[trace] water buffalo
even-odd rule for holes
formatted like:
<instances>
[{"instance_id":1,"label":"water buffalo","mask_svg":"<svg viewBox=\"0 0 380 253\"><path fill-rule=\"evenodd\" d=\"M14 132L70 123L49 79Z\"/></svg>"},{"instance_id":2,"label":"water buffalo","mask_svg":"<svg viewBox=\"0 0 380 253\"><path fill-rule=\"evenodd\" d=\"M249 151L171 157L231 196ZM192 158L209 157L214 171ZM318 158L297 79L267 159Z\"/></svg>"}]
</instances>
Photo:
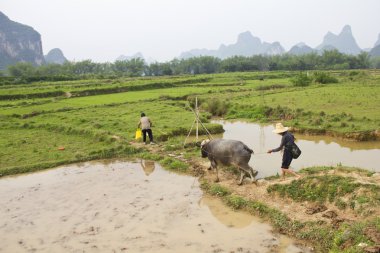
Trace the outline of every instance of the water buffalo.
<instances>
[{"instance_id":1,"label":"water buffalo","mask_svg":"<svg viewBox=\"0 0 380 253\"><path fill-rule=\"evenodd\" d=\"M239 185L241 185L245 176L249 175L252 181L252 182L256 182L255 178L258 172L248 165L253 150L248 147L240 141L233 140L217 139L212 140L206 140L202 141L201 146L201 153L203 158L208 157L211 163L211 168L216 168L216 181L219 181L217 165L233 166L238 167L241 173L240 178Z\"/></svg>"}]
</instances>

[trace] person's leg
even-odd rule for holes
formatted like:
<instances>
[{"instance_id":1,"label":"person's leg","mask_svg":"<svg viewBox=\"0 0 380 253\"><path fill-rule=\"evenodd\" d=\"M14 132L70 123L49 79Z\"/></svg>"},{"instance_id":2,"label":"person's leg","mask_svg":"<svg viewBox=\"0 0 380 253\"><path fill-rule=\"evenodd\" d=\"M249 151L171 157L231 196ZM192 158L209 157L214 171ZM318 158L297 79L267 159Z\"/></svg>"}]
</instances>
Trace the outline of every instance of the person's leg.
<instances>
[{"instance_id":1,"label":"person's leg","mask_svg":"<svg viewBox=\"0 0 380 253\"><path fill-rule=\"evenodd\" d=\"M145 129L142 130L143 138L143 142L146 143L146 136L147 130Z\"/></svg>"},{"instance_id":2,"label":"person's leg","mask_svg":"<svg viewBox=\"0 0 380 253\"><path fill-rule=\"evenodd\" d=\"M151 144L153 141L153 134L151 129L147 129L147 130Z\"/></svg>"},{"instance_id":3,"label":"person's leg","mask_svg":"<svg viewBox=\"0 0 380 253\"><path fill-rule=\"evenodd\" d=\"M284 181L286 175L285 170L287 169L281 168L282 172L282 176L281 176Z\"/></svg>"},{"instance_id":4,"label":"person's leg","mask_svg":"<svg viewBox=\"0 0 380 253\"><path fill-rule=\"evenodd\" d=\"M298 178L300 178L300 176L292 170L290 168L289 170L290 163L291 165L292 159L293 159L290 151L286 150L284 150L282 162L282 167L281 165L283 179L284 179L286 174L291 174L297 177Z\"/></svg>"},{"instance_id":5,"label":"person's leg","mask_svg":"<svg viewBox=\"0 0 380 253\"><path fill-rule=\"evenodd\" d=\"M302 177L301 176L291 169L287 168L289 169L283 168L282 169L283 173L285 174L286 173L291 174L298 178Z\"/></svg>"}]
</instances>

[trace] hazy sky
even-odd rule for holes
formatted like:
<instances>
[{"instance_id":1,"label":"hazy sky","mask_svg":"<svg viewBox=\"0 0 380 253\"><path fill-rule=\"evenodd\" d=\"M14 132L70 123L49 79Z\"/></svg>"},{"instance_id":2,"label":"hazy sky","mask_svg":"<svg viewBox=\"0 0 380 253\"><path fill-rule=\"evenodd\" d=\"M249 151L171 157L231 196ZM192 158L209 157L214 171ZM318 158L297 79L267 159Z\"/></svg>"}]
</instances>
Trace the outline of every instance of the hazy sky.
<instances>
[{"instance_id":1,"label":"hazy sky","mask_svg":"<svg viewBox=\"0 0 380 253\"><path fill-rule=\"evenodd\" d=\"M349 24L360 48L372 48L380 32L380 0L187 0L42 0L0 0L0 10L12 20L31 26L41 34L44 54L54 48L60 48L69 60L77 60L90 59L96 62L114 61L120 55L132 55L141 51L145 57L162 61L171 60L182 52L195 48L217 49L222 44L234 44L239 33L247 31L267 42L279 41L286 51L301 40L313 48L321 43L324 36L328 31L338 35L345 24Z\"/></svg>"}]
</instances>

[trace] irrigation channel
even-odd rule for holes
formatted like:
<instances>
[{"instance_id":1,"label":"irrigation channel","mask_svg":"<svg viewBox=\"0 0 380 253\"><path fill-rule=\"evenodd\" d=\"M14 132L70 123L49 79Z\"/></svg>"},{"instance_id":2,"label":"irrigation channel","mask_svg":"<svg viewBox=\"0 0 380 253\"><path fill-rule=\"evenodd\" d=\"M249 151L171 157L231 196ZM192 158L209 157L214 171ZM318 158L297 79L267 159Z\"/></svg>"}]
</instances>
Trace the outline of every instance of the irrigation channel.
<instances>
[{"instance_id":1,"label":"irrigation channel","mask_svg":"<svg viewBox=\"0 0 380 253\"><path fill-rule=\"evenodd\" d=\"M380 142L376 141L364 142L348 141L328 136L318 136L302 135L295 133L297 145L301 148L302 152L301 156L297 159L292 161L291 167L296 170L307 167L316 166L335 166L339 164L352 167L359 167L371 171L380 172L380 165L379 161L380 153ZM255 153L250 160L250 165L259 171L258 178L275 175L280 171L282 155L280 152L269 154L266 153L267 150L277 148L280 144L281 140L281 136L272 132L274 125L262 125L254 123L222 121L212 121L215 123L222 124L225 131L221 137L228 139L233 139L242 141L247 145L254 150Z\"/></svg>"},{"instance_id":2,"label":"irrigation channel","mask_svg":"<svg viewBox=\"0 0 380 253\"><path fill-rule=\"evenodd\" d=\"M217 199L203 195L196 178L166 171L152 161L136 161L110 160L77 164L29 174L5 177L0 180L0 237L2 241L0 245L0 252L252 252L308 252L309 248L303 248L287 237L273 233L271 226L246 213L232 211Z\"/></svg>"}]
</instances>

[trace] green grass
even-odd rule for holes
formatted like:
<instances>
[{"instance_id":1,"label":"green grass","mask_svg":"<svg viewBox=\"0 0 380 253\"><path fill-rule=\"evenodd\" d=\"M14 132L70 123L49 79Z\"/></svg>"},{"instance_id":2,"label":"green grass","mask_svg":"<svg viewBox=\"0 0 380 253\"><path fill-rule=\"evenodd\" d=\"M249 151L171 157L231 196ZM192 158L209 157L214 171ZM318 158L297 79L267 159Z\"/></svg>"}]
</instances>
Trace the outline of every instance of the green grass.
<instances>
[{"instance_id":1,"label":"green grass","mask_svg":"<svg viewBox=\"0 0 380 253\"><path fill-rule=\"evenodd\" d=\"M165 139L169 136L183 135L187 134L194 119L193 113L184 106L180 107L164 102L147 102L143 103L131 103L119 105L93 107L89 107L78 110L66 111L39 115L18 121L31 126L46 128L58 128L68 132L77 130L77 131L97 133L105 133L111 135L123 136L127 140L134 139L134 133L136 129L141 112L145 112L149 116L153 123L153 131L156 139ZM213 131L220 132L222 129L215 124L205 124Z\"/></svg>"},{"instance_id":2,"label":"green grass","mask_svg":"<svg viewBox=\"0 0 380 253\"><path fill-rule=\"evenodd\" d=\"M309 175L313 175L321 173L327 173L330 171L334 170L339 172L350 173L357 173L361 175L369 177L373 175L375 173L374 172L359 168L351 167L347 167L339 166L335 167L329 166L318 166L316 167L312 167L304 168L300 170L301 173Z\"/></svg>"},{"instance_id":3,"label":"green grass","mask_svg":"<svg viewBox=\"0 0 380 253\"><path fill-rule=\"evenodd\" d=\"M117 142L102 142L94 138L88 138L82 135L70 135L65 133L50 131L39 129L17 128L19 129L2 129L2 134L8 138L0 138L0 173L2 176L12 174L37 170L51 167L63 164L68 163L119 156L130 155L139 151ZM64 150L59 150L60 147L64 147Z\"/></svg>"},{"instance_id":4,"label":"green grass","mask_svg":"<svg viewBox=\"0 0 380 253\"><path fill-rule=\"evenodd\" d=\"M121 89L126 88L126 90L141 90L156 89L168 87L184 86L196 83L208 83L211 77L205 76L175 76L170 78L155 77L155 78L146 77L138 78L126 78L82 80L49 82L36 82L32 85L26 84L0 86L0 99L5 99L5 97L9 97L11 99L17 97L21 97L25 98L29 96L34 97L40 97L44 95L48 98L54 95L50 94L59 91L64 93L69 92L75 96L82 95L86 95L85 92L101 94L108 93L118 93L117 89Z\"/></svg>"},{"instance_id":5,"label":"green grass","mask_svg":"<svg viewBox=\"0 0 380 253\"><path fill-rule=\"evenodd\" d=\"M4 115L9 115L16 114L21 115L36 112L55 112L64 109L79 109L91 106L111 105L157 100L164 96L175 98L180 98L187 95L194 94L199 94L206 93L210 91L220 91L220 88L188 87L181 88L176 88L160 89L144 91L136 91L102 95L73 98L60 99L39 105L21 106L14 106L10 108L4 108L0 113Z\"/></svg>"},{"instance_id":6,"label":"green grass","mask_svg":"<svg viewBox=\"0 0 380 253\"><path fill-rule=\"evenodd\" d=\"M162 165L166 168L170 170L173 170L181 172L186 172L189 166L188 164L173 158L167 157L166 157L161 161L160 161Z\"/></svg>"},{"instance_id":7,"label":"green grass","mask_svg":"<svg viewBox=\"0 0 380 253\"><path fill-rule=\"evenodd\" d=\"M0 170L14 166L21 166L29 164L46 163L45 152L24 152L17 148L12 150L11 144L19 138L8 132L12 130L16 132L20 129L33 132L37 141L27 149L37 150L51 139L61 140L66 138L68 143L86 143L81 147L75 147L89 158L89 153L96 149L109 149L113 136L119 136L123 142L132 141L140 114L143 110L152 120L155 139L159 141L168 141L165 150L174 150L180 147L194 119L194 115L188 107L189 102L194 105L194 97L198 95L202 121L206 122L211 115L223 116L228 119L245 119L251 121L271 122L281 120L286 124L301 130L350 134L358 132L363 133L361 139L372 139L374 130L379 129L380 112L377 108L379 103L380 77L378 71L364 71L352 74L345 71L330 72L340 80L338 84L315 84L305 87L294 87L290 80L299 72L262 72L228 73L192 76L156 77L97 79L53 82L38 82L29 84L7 85L0 86L0 95L21 95L36 94L41 97L30 99L0 99L0 136L2 140L0 147L2 151ZM62 154L56 154L47 161L73 161L73 156L61 157ZM53 97L50 93L59 90L76 95L67 99L61 96ZM215 134L224 131L219 125L206 123L207 128ZM197 152L195 148L184 155L188 157ZM7 160L19 161L22 156L24 160L12 165ZM6 154L9 158L3 158Z\"/></svg>"},{"instance_id":8,"label":"green grass","mask_svg":"<svg viewBox=\"0 0 380 253\"><path fill-rule=\"evenodd\" d=\"M363 248L357 246L361 243L364 243L370 246L376 245L369 233L370 229L371 230L377 231L378 234L380 230L380 218L378 217L372 220L359 222L352 224L345 224L335 233L332 246L330 250L331 253L359 253L364 252Z\"/></svg>"},{"instance_id":9,"label":"green grass","mask_svg":"<svg viewBox=\"0 0 380 253\"><path fill-rule=\"evenodd\" d=\"M106 156L101 153L94 154L95 151L112 149L119 145L128 146L130 141L134 140L134 135L141 111L146 112L153 122L153 132L155 140L163 141L176 136L183 142L194 119L193 113L183 104L169 102L161 102L129 103L120 105L88 107L82 109L40 114L33 117L22 119L3 116L0 125L2 137L0 143L1 155L0 174L6 174L1 172L7 170L7 174L18 171L13 168L34 164L37 168L39 164L50 164L54 166L54 161L62 163L64 161L70 162L74 161L89 160L93 158L102 158ZM165 165L169 168L185 171L188 167L181 163L170 160L164 160ZM205 123L210 132L219 132L223 130L220 125ZM123 156L122 152L111 150L114 156ZM58 146L65 146L65 151L57 151ZM120 138L116 141L115 137Z\"/></svg>"},{"instance_id":10,"label":"green grass","mask_svg":"<svg viewBox=\"0 0 380 253\"><path fill-rule=\"evenodd\" d=\"M363 73L367 73L352 80L348 78L350 72L335 72L335 76L339 79L339 83L327 84L320 84L314 83L306 87L294 87L289 81L289 79L266 79L263 81L246 81L243 86L244 90L228 94L216 94L211 98L229 102L227 112L224 117L228 119L244 119L250 121L270 122L275 121L281 121L297 129L305 130L316 133L337 133L342 135L347 138L352 138L362 140L370 140L375 138L372 133L380 127L380 112L377 108L380 100L380 80L376 71L373 72L367 71ZM208 101L209 97L205 94L200 96L201 100ZM350 133L363 133L362 136L358 136L350 135ZM366 135L365 132L373 132Z\"/></svg>"},{"instance_id":11,"label":"green grass","mask_svg":"<svg viewBox=\"0 0 380 253\"><path fill-rule=\"evenodd\" d=\"M288 197L297 202L316 202L323 203L328 202L333 204L340 209L352 208L355 212L364 216L369 214L373 208L380 208L380 186L372 184L365 184L356 182L354 178L334 175L325 175L317 176L311 175L301 179L292 181L290 184L273 184L266 189L270 193L277 193L282 197Z\"/></svg>"}]
</instances>

